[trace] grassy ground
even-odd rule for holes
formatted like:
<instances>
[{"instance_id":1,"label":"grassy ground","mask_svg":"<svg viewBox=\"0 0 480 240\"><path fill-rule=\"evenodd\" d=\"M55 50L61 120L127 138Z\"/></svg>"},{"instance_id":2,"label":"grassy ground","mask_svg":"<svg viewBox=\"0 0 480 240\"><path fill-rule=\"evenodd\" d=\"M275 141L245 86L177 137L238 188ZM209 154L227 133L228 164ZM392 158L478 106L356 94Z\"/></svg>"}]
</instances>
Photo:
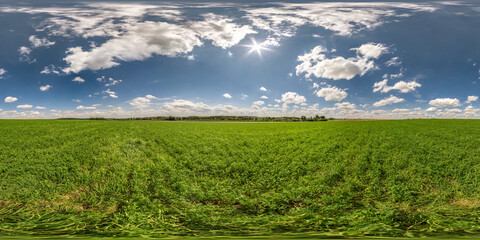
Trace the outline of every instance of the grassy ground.
<instances>
[{"instance_id":1,"label":"grassy ground","mask_svg":"<svg viewBox=\"0 0 480 240\"><path fill-rule=\"evenodd\" d=\"M163 122L41 120L1 120L0 125L0 235L32 234L93 234L97 236L143 236L160 237L170 235L228 235L317 232L327 236L412 236L480 233L480 120L414 120L392 121L291 123L185 123Z\"/></svg>"}]
</instances>

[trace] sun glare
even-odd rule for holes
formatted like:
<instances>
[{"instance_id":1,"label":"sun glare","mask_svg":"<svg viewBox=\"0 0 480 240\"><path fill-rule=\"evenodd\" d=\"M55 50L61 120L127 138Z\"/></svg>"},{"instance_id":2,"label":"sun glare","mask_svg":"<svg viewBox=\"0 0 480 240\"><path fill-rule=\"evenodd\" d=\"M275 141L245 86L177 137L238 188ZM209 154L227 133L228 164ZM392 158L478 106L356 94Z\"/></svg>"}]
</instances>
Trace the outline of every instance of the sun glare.
<instances>
[{"instance_id":1,"label":"sun glare","mask_svg":"<svg viewBox=\"0 0 480 240\"><path fill-rule=\"evenodd\" d=\"M251 38L252 43L249 45L245 45L243 46L251 49L245 54L247 56L254 52L256 52L259 57L262 57L262 51L267 50L267 51L271 51L270 49L263 46L263 43L257 43L257 41L253 38Z\"/></svg>"}]
</instances>

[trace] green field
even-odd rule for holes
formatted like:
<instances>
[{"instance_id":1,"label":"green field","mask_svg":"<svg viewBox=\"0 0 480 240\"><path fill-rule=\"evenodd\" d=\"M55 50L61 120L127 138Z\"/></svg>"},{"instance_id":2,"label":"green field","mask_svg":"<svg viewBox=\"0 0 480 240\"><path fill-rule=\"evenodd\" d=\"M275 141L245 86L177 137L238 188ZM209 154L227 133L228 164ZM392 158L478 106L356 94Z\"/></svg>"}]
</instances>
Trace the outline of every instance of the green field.
<instances>
[{"instance_id":1,"label":"green field","mask_svg":"<svg viewBox=\"0 0 480 240\"><path fill-rule=\"evenodd\" d=\"M320 236L450 236L480 234L480 120L410 120L388 121L291 123L214 123L130 121L46 120L0 120L0 235L40 235L85 234L89 236L137 236L164 237L170 235L185 236L242 235L301 234Z\"/></svg>"}]
</instances>

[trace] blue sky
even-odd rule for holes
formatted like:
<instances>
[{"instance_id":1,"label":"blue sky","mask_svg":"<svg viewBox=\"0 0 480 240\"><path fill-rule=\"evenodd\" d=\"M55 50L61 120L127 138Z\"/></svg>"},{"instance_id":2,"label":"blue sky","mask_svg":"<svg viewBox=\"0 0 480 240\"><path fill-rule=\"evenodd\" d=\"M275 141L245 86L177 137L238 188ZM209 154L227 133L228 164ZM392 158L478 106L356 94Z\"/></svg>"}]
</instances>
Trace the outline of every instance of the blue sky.
<instances>
[{"instance_id":1,"label":"blue sky","mask_svg":"<svg viewBox=\"0 0 480 240\"><path fill-rule=\"evenodd\" d=\"M480 107L478 98L480 87L480 4L472 1L354 2L283 2L255 3L251 1L240 2L132 1L0 1L0 100L0 118L110 117L212 115L305 116L324 115L331 117L362 118L480 118Z\"/></svg>"}]
</instances>

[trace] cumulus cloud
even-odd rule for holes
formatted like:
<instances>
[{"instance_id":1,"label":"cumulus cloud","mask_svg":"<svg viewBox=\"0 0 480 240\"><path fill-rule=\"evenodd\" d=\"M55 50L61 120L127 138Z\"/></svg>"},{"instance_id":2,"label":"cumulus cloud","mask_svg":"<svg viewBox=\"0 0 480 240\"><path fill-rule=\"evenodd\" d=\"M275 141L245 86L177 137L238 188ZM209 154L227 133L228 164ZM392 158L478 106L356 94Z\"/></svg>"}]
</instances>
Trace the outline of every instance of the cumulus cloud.
<instances>
[{"instance_id":1,"label":"cumulus cloud","mask_svg":"<svg viewBox=\"0 0 480 240\"><path fill-rule=\"evenodd\" d=\"M201 39L207 39L212 40L213 45L226 48L236 45L248 34L255 33L248 25L241 26L231 21L233 20L226 17L213 14L206 14L203 21L191 21L185 24L178 24L163 22L154 22L150 21L140 22L130 25L124 27L125 31L123 34L110 39L103 44L88 51L84 51L81 47L75 47L68 49L67 55L64 59L69 66L63 69L66 73L72 72L77 73L85 69L96 70L114 67L119 65L121 61L137 61L152 57L154 55L162 55L170 57L174 57L186 54L192 51L195 46L199 46L203 44Z\"/></svg>"},{"instance_id":2,"label":"cumulus cloud","mask_svg":"<svg viewBox=\"0 0 480 240\"><path fill-rule=\"evenodd\" d=\"M60 71L56 69L58 68L53 65L47 65L49 66L45 66L43 70L39 73L44 74L51 74L51 73L55 74L60 75Z\"/></svg>"},{"instance_id":3,"label":"cumulus cloud","mask_svg":"<svg viewBox=\"0 0 480 240\"><path fill-rule=\"evenodd\" d=\"M2 79L4 74L8 71L4 70L6 69L0 68L0 79Z\"/></svg>"},{"instance_id":4,"label":"cumulus cloud","mask_svg":"<svg viewBox=\"0 0 480 240\"><path fill-rule=\"evenodd\" d=\"M40 106L36 106L35 109L40 110L45 110L46 108L47 107Z\"/></svg>"},{"instance_id":5,"label":"cumulus cloud","mask_svg":"<svg viewBox=\"0 0 480 240\"><path fill-rule=\"evenodd\" d=\"M220 106L216 107L210 106L201 102L197 102L197 103L191 101L178 99L180 100L175 100L171 102L168 102L164 103L162 107L166 110L177 113L177 114L182 115L188 113L196 112L197 113L208 113L212 112L217 111L221 112L226 110L227 109L234 109L235 107L229 105L225 105L225 107Z\"/></svg>"},{"instance_id":6,"label":"cumulus cloud","mask_svg":"<svg viewBox=\"0 0 480 240\"><path fill-rule=\"evenodd\" d=\"M80 77L76 76L78 77L75 77L72 81L74 82L83 83L86 81Z\"/></svg>"},{"instance_id":7,"label":"cumulus cloud","mask_svg":"<svg viewBox=\"0 0 480 240\"><path fill-rule=\"evenodd\" d=\"M415 88L423 86L421 84L416 82L417 81L404 82L406 81L400 81L396 83L392 86L387 86L388 80L389 79L385 79L382 81L374 83L373 92L377 92L379 91L383 93L386 93L392 90L397 90L401 92L402 93L406 93L410 92L415 91Z\"/></svg>"},{"instance_id":8,"label":"cumulus cloud","mask_svg":"<svg viewBox=\"0 0 480 240\"><path fill-rule=\"evenodd\" d=\"M259 106L263 105L266 103L263 101L256 101L252 103L254 104L252 105Z\"/></svg>"},{"instance_id":9,"label":"cumulus cloud","mask_svg":"<svg viewBox=\"0 0 480 240\"><path fill-rule=\"evenodd\" d=\"M204 14L193 20L188 21L176 4L118 3L92 2L66 7L1 7L0 12L21 12L31 14L48 14L46 20L37 25L36 31L56 36L90 38L95 37L103 37L107 39L102 45L90 44L90 49L84 49L78 46L69 49L64 60L68 65L62 70L66 73L77 73L84 70L97 70L118 66L123 61L132 61L143 60L154 55L162 55L172 57L189 54L194 47L202 45L202 40L211 40L213 45L226 49L236 45L249 34L256 34L254 28L268 31L266 45L277 46L280 35L286 37L293 36L297 27L304 25L319 26L344 36L367 29L372 29L394 18L404 17L418 11L435 11L436 7L426 3L295 3L275 3L264 7L250 4L232 5L237 7L246 15L239 18L217 15L212 13ZM33 47L54 45L53 41L33 35L29 37ZM200 7L197 3L185 7ZM402 15L396 12L402 10ZM246 25L244 19L248 21Z\"/></svg>"},{"instance_id":10,"label":"cumulus cloud","mask_svg":"<svg viewBox=\"0 0 480 240\"><path fill-rule=\"evenodd\" d=\"M407 14L396 14L396 10L419 11L434 11L436 8L428 4L402 3L371 3L319 2L317 3L277 3L270 7L262 8L248 8L243 11L247 12L246 18L250 20L255 27L269 32L274 35L288 37L294 35L297 28L303 25L308 25L319 26L332 31L339 35L348 36L354 33L367 29L373 29L387 22L387 18L391 17L410 16Z\"/></svg>"},{"instance_id":11,"label":"cumulus cloud","mask_svg":"<svg viewBox=\"0 0 480 240\"><path fill-rule=\"evenodd\" d=\"M97 108L94 106L83 106L81 105L75 108L78 110L93 110Z\"/></svg>"},{"instance_id":12,"label":"cumulus cloud","mask_svg":"<svg viewBox=\"0 0 480 240\"><path fill-rule=\"evenodd\" d=\"M391 59L386 62L385 61L385 65L389 66L389 67L393 66L397 66L401 65L402 62L400 61L398 57L392 57Z\"/></svg>"},{"instance_id":13,"label":"cumulus cloud","mask_svg":"<svg viewBox=\"0 0 480 240\"><path fill-rule=\"evenodd\" d=\"M265 91L264 92L268 90L266 88L262 86L262 88L261 86L259 90L261 91Z\"/></svg>"},{"instance_id":14,"label":"cumulus cloud","mask_svg":"<svg viewBox=\"0 0 480 240\"><path fill-rule=\"evenodd\" d=\"M438 110L439 109L435 107L431 107L425 110L427 112L434 112Z\"/></svg>"},{"instance_id":15,"label":"cumulus cloud","mask_svg":"<svg viewBox=\"0 0 480 240\"><path fill-rule=\"evenodd\" d=\"M478 96L468 96L467 101L464 103L470 103L474 102L478 100Z\"/></svg>"},{"instance_id":16,"label":"cumulus cloud","mask_svg":"<svg viewBox=\"0 0 480 240\"><path fill-rule=\"evenodd\" d=\"M55 44L56 43L52 41L48 41L48 39L44 38L39 38L34 35L31 35L29 38L29 40L33 48L46 47L51 46Z\"/></svg>"},{"instance_id":17,"label":"cumulus cloud","mask_svg":"<svg viewBox=\"0 0 480 240\"><path fill-rule=\"evenodd\" d=\"M476 109L472 106L467 106L464 110L465 114L470 115L475 115L478 111L479 113L480 109Z\"/></svg>"},{"instance_id":18,"label":"cumulus cloud","mask_svg":"<svg viewBox=\"0 0 480 240\"><path fill-rule=\"evenodd\" d=\"M122 82L122 80L116 80L110 77L109 79L108 77L108 81L105 85L105 87L115 86L116 85ZM97 82L98 80L100 78L97 78ZM103 75L102 77L104 77Z\"/></svg>"},{"instance_id":19,"label":"cumulus cloud","mask_svg":"<svg viewBox=\"0 0 480 240\"><path fill-rule=\"evenodd\" d=\"M117 93L111 90L112 89L106 89L108 90L104 90L103 93L105 93L109 96L113 98L118 98Z\"/></svg>"},{"instance_id":20,"label":"cumulus cloud","mask_svg":"<svg viewBox=\"0 0 480 240\"><path fill-rule=\"evenodd\" d=\"M259 98L263 99L270 99L266 96L264 95Z\"/></svg>"},{"instance_id":21,"label":"cumulus cloud","mask_svg":"<svg viewBox=\"0 0 480 240\"><path fill-rule=\"evenodd\" d=\"M18 105L17 108L22 109L29 109L33 107L34 106L27 104L23 104L25 105Z\"/></svg>"},{"instance_id":22,"label":"cumulus cloud","mask_svg":"<svg viewBox=\"0 0 480 240\"><path fill-rule=\"evenodd\" d=\"M405 113L410 111L410 109L406 109L402 108L403 109L396 108L398 109L393 109L392 112L395 113Z\"/></svg>"},{"instance_id":23,"label":"cumulus cloud","mask_svg":"<svg viewBox=\"0 0 480 240\"><path fill-rule=\"evenodd\" d=\"M386 98L374 103L373 106L378 107L384 106L386 105L390 105L396 103L403 102L404 100L403 98L399 98L395 96L391 95L389 96L391 97Z\"/></svg>"},{"instance_id":24,"label":"cumulus cloud","mask_svg":"<svg viewBox=\"0 0 480 240\"><path fill-rule=\"evenodd\" d=\"M340 103L336 103L335 106L337 109L345 111L354 110L356 109L356 105L352 103L348 102L344 102ZM330 109L333 110L335 109Z\"/></svg>"},{"instance_id":25,"label":"cumulus cloud","mask_svg":"<svg viewBox=\"0 0 480 240\"><path fill-rule=\"evenodd\" d=\"M104 69L118 66L120 61L136 61L143 60L150 57L155 54L173 57L191 52L195 46L203 45L195 31L187 27L163 22L152 22L148 21L129 26L125 34L107 41L99 47L94 48L89 51L85 51L80 47L69 48L67 52L67 56L63 59L70 65L62 70L67 73L77 73L85 69L96 70Z\"/></svg>"},{"instance_id":26,"label":"cumulus cloud","mask_svg":"<svg viewBox=\"0 0 480 240\"><path fill-rule=\"evenodd\" d=\"M151 102L152 101L148 98L144 97L137 97L129 102L129 106L130 105L136 108L145 108L149 106Z\"/></svg>"},{"instance_id":27,"label":"cumulus cloud","mask_svg":"<svg viewBox=\"0 0 480 240\"><path fill-rule=\"evenodd\" d=\"M458 99L454 98L439 98L432 100L429 102L429 106L430 105L441 108L450 107L457 107L461 105L460 101Z\"/></svg>"},{"instance_id":28,"label":"cumulus cloud","mask_svg":"<svg viewBox=\"0 0 480 240\"><path fill-rule=\"evenodd\" d=\"M233 19L211 13L203 15L204 21L192 22L190 26L200 37L205 39L212 40L213 45L220 47L224 49L231 47L238 44L246 35L256 33L250 26L246 25L241 26L235 23L233 23Z\"/></svg>"},{"instance_id":29,"label":"cumulus cloud","mask_svg":"<svg viewBox=\"0 0 480 240\"><path fill-rule=\"evenodd\" d=\"M145 98L150 99L159 99L157 97L149 94L145 96Z\"/></svg>"},{"instance_id":30,"label":"cumulus cloud","mask_svg":"<svg viewBox=\"0 0 480 240\"><path fill-rule=\"evenodd\" d=\"M326 87L316 91L316 95L319 97L324 97L325 101L340 101L346 98L348 95L346 91L333 86L334 87Z\"/></svg>"},{"instance_id":31,"label":"cumulus cloud","mask_svg":"<svg viewBox=\"0 0 480 240\"><path fill-rule=\"evenodd\" d=\"M31 51L31 49L25 46L21 46L18 50L18 51L20 55L19 61L26 62L31 63L36 62L36 59L31 59L30 55Z\"/></svg>"},{"instance_id":32,"label":"cumulus cloud","mask_svg":"<svg viewBox=\"0 0 480 240\"><path fill-rule=\"evenodd\" d=\"M287 92L283 94L282 93L282 97L281 101L287 104L300 104L306 102L306 98L303 96L302 96L295 92Z\"/></svg>"},{"instance_id":33,"label":"cumulus cloud","mask_svg":"<svg viewBox=\"0 0 480 240\"><path fill-rule=\"evenodd\" d=\"M40 89L40 91L47 91L51 88L53 87L50 85L44 85L46 86L41 86Z\"/></svg>"},{"instance_id":34,"label":"cumulus cloud","mask_svg":"<svg viewBox=\"0 0 480 240\"><path fill-rule=\"evenodd\" d=\"M9 96L5 98L4 101L6 103L12 103L17 101L18 99L19 98Z\"/></svg>"},{"instance_id":35,"label":"cumulus cloud","mask_svg":"<svg viewBox=\"0 0 480 240\"><path fill-rule=\"evenodd\" d=\"M357 51L357 54L361 55L367 58L372 58L376 59L380 57L379 56L387 52L389 48L384 45L379 43L366 43L368 44L364 44L357 48L352 49Z\"/></svg>"},{"instance_id":36,"label":"cumulus cloud","mask_svg":"<svg viewBox=\"0 0 480 240\"><path fill-rule=\"evenodd\" d=\"M224 99L225 98L230 99L233 97L228 93L227 93L223 94Z\"/></svg>"},{"instance_id":37,"label":"cumulus cloud","mask_svg":"<svg viewBox=\"0 0 480 240\"><path fill-rule=\"evenodd\" d=\"M358 75L362 76L369 71L375 69L375 65L373 59L377 58L382 54L387 51L388 48L381 44L368 43L354 49L357 51L357 55L358 56L346 59L340 56L332 58L328 58L324 53L329 52L321 46L317 46L307 53L298 57L298 59L301 63L296 66L296 76L305 73L305 77L310 78L312 75L318 78L324 78L336 80L344 79L349 80Z\"/></svg>"}]
</instances>

